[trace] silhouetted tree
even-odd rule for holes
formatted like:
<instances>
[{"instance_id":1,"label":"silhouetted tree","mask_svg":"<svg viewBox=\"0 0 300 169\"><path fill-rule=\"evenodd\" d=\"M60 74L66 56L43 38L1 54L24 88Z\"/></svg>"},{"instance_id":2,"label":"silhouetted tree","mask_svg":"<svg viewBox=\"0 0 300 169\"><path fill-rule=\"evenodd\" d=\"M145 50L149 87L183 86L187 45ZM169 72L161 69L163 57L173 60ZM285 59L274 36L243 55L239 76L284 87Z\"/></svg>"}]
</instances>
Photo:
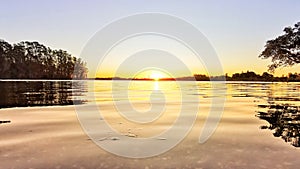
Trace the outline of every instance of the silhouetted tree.
<instances>
[{"instance_id":1,"label":"silhouetted tree","mask_svg":"<svg viewBox=\"0 0 300 169\"><path fill-rule=\"evenodd\" d=\"M261 77L263 81L273 81L274 77L273 75L266 72L263 72L262 76Z\"/></svg>"},{"instance_id":2,"label":"silhouetted tree","mask_svg":"<svg viewBox=\"0 0 300 169\"><path fill-rule=\"evenodd\" d=\"M273 63L268 66L269 70L269 71L274 72L275 69L279 67L291 66L300 63L300 22L299 22L292 27L287 27L282 31L286 32L282 35L277 37L276 39L267 41L264 51L259 55L260 58L265 59L271 58Z\"/></svg>"},{"instance_id":3,"label":"silhouetted tree","mask_svg":"<svg viewBox=\"0 0 300 169\"><path fill-rule=\"evenodd\" d=\"M27 42L29 41L22 42L12 45L7 42L0 40L0 78L7 78L20 79L24 78L35 79L66 79L79 78L77 79L85 78L88 71L86 67L86 63L81 60L62 50L53 50L37 42Z\"/></svg>"},{"instance_id":4,"label":"silhouetted tree","mask_svg":"<svg viewBox=\"0 0 300 169\"><path fill-rule=\"evenodd\" d=\"M2 77L7 78L11 75L10 74L9 70L11 69L12 63L13 62L10 53L12 49L12 45L11 45L8 43L2 40L0 40L0 75L2 75Z\"/></svg>"},{"instance_id":5,"label":"silhouetted tree","mask_svg":"<svg viewBox=\"0 0 300 169\"><path fill-rule=\"evenodd\" d=\"M208 76L200 74L194 74L194 79L195 77L196 81L209 81L210 79Z\"/></svg>"}]
</instances>

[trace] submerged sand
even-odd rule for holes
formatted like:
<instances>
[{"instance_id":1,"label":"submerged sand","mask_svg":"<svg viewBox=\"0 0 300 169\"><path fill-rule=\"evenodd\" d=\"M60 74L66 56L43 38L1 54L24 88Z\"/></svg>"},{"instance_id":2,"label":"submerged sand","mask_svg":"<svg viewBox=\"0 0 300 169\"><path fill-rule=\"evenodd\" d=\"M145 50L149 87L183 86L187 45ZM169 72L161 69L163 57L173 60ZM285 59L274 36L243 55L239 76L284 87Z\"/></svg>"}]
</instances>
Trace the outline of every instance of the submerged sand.
<instances>
[{"instance_id":1,"label":"submerged sand","mask_svg":"<svg viewBox=\"0 0 300 169\"><path fill-rule=\"evenodd\" d=\"M300 155L300 149L292 146L288 143L286 143L280 138L274 138L271 130L261 130L259 127L268 123L255 117L256 106L255 108L254 98L240 98L229 98L225 104L225 108L222 119L217 129L211 138L203 144L198 143L199 135L205 121L209 107L209 103L204 102L201 107L195 124L188 136L179 144L168 152L154 157L142 159L135 159L120 157L105 151L96 145L84 132L77 118L74 106L37 107L29 108L13 108L0 110L0 120L10 120L11 123L0 124L0 168L6 169L11 168L298 168L300 165L298 158ZM121 118L116 117L113 113L107 116L108 121L120 132L123 133L130 130L139 137L148 137L171 124L167 121L159 121L151 129L128 123ZM102 111L107 112L112 112L117 111L108 104L102 107ZM158 141L167 141L167 138ZM119 141L117 140L107 140L110 141Z\"/></svg>"}]
</instances>

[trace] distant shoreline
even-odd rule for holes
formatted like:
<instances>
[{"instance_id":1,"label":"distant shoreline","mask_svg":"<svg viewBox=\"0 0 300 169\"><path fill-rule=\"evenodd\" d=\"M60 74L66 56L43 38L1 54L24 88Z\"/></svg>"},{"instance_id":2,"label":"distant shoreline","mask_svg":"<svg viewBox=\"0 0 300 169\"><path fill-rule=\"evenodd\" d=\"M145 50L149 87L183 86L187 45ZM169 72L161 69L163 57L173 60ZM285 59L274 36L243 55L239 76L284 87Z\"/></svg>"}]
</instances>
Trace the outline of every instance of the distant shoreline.
<instances>
[{"instance_id":1,"label":"distant shoreline","mask_svg":"<svg viewBox=\"0 0 300 169\"><path fill-rule=\"evenodd\" d=\"M275 76L267 72L263 72L262 74L258 74L253 71L249 71L243 72L243 71L240 73L235 73L231 75L231 76L227 74L215 76L210 76L203 74L195 74L191 76L171 77L166 77L157 79L149 78L144 78L128 77L130 78L124 77L93 77L95 78L81 77L71 78L72 76L69 78L33 78L35 77L29 78L0 78L0 81L68 81L75 80L73 81L82 80L121 80L148 81L237 81L248 82L246 81L253 82L300 82L300 73L290 73L287 75L282 75L281 77Z\"/></svg>"},{"instance_id":2,"label":"distant shoreline","mask_svg":"<svg viewBox=\"0 0 300 169\"><path fill-rule=\"evenodd\" d=\"M43 81L63 81L61 82L70 81L190 81L209 82L262 82L260 83L266 82L270 83L277 82L300 82L300 80L298 81L276 81L250 80L214 80L216 79L208 80L201 80L183 79L162 79L158 80L150 79L139 79L121 78L116 79L112 78L87 78L85 79L0 79L0 82L6 82L21 81L19 82L26 81L30 81L34 82Z\"/></svg>"}]
</instances>

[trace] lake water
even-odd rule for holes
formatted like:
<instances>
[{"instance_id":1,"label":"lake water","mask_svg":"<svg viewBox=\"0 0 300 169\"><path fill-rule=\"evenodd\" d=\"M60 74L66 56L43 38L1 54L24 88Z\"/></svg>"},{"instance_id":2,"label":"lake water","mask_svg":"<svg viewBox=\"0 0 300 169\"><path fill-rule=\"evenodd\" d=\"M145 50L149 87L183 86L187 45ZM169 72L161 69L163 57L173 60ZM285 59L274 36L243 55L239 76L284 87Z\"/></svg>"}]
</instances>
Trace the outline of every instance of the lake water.
<instances>
[{"instance_id":1,"label":"lake water","mask_svg":"<svg viewBox=\"0 0 300 169\"><path fill-rule=\"evenodd\" d=\"M51 81L47 80L41 81L22 81L2 80L0 83L0 108L32 106L64 105L81 104L88 104L109 102L124 103L122 104L130 103L130 106L134 106L133 102L148 101L157 105L162 103L181 102L190 102L208 100L215 98L225 98L227 102L234 102L233 104L239 105L235 98L249 97L254 99L253 106L257 106L257 112L253 112L253 116L256 115L258 119L265 120L269 123L260 129L267 129L272 130L275 137L281 137L284 141L289 142L296 147L300 146L299 138L300 118L300 83L278 83L256 82L210 82L172 81L78 81ZM147 108L151 109L151 105Z\"/></svg>"},{"instance_id":2,"label":"lake water","mask_svg":"<svg viewBox=\"0 0 300 169\"><path fill-rule=\"evenodd\" d=\"M0 80L0 108L11 107L37 106L50 105L69 105L75 103L79 104L84 103L88 103L94 101L98 102L109 101L113 101L125 99L136 100L148 100L151 93L158 91L162 91L164 95L169 97L171 99L177 100L183 95L198 95L200 100L201 99L216 97L226 97L227 100L233 97L253 97L269 103L272 102L280 104L288 103L289 104L299 105L300 97L300 83L279 83L257 82L227 82L219 87L226 88L226 93L219 93L216 91L219 86L214 86L215 88L213 93L211 82L201 82L181 81L177 82L173 81L92 81L52 81L48 80L40 81L22 81L18 80L14 81L10 80ZM222 82L213 82L217 84Z\"/></svg>"},{"instance_id":3,"label":"lake water","mask_svg":"<svg viewBox=\"0 0 300 169\"><path fill-rule=\"evenodd\" d=\"M75 100L73 96L83 96L86 91L85 90L84 86L75 86L82 84L77 82L73 83L70 81L39 81L31 80L33 81L11 80L2 80L0 83L0 108L15 107L37 106L58 105L70 105L74 103L83 103L85 100Z\"/></svg>"}]
</instances>

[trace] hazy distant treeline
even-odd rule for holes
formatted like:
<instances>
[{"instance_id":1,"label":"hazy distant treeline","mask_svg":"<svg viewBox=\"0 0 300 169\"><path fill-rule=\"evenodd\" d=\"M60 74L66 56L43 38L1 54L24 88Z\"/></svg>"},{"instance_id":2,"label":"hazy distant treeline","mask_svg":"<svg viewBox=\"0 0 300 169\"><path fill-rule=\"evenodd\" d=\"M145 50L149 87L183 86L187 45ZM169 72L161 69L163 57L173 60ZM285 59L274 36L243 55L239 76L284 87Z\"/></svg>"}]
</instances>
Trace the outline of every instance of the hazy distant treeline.
<instances>
[{"instance_id":1,"label":"hazy distant treeline","mask_svg":"<svg viewBox=\"0 0 300 169\"><path fill-rule=\"evenodd\" d=\"M0 39L0 78L13 79L59 79L86 78L87 72L86 63L79 58L73 56L65 51L61 50L54 50L41 44L37 42L30 42L26 41L15 44L11 44L5 41ZM74 69L76 65L76 69Z\"/></svg>"},{"instance_id":2,"label":"hazy distant treeline","mask_svg":"<svg viewBox=\"0 0 300 169\"><path fill-rule=\"evenodd\" d=\"M262 73L261 75L256 73L252 71L246 71L248 72L235 73L231 76L226 75L224 76L219 76L209 77L205 75L195 74L194 76L197 81L207 81L211 79L212 80L222 80L226 79L226 81L258 81L277 82L299 82L300 80L300 74L296 73L290 73L286 76L276 77L266 72Z\"/></svg>"}]
</instances>

